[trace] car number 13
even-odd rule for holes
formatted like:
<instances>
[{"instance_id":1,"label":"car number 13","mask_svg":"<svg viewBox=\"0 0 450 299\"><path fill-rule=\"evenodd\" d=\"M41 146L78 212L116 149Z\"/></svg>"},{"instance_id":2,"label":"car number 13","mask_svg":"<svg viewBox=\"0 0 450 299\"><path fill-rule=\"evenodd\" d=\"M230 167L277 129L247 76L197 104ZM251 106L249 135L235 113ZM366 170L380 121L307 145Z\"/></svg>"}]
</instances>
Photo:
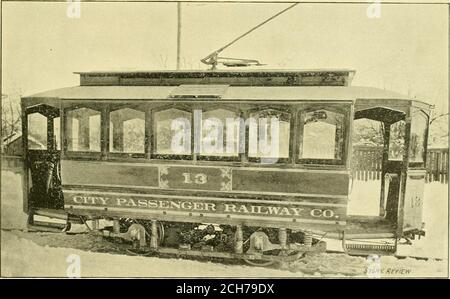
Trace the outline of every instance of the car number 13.
<instances>
[{"instance_id":1,"label":"car number 13","mask_svg":"<svg viewBox=\"0 0 450 299\"><path fill-rule=\"evenodd\" d=\"M207 182L207 175L202 173L199 173L194 175L190 173L185 173L181 174L184 176L184 183L187 184L192 184L194 183L199 185L206 184Z\"/></svg>"}]
</instances>

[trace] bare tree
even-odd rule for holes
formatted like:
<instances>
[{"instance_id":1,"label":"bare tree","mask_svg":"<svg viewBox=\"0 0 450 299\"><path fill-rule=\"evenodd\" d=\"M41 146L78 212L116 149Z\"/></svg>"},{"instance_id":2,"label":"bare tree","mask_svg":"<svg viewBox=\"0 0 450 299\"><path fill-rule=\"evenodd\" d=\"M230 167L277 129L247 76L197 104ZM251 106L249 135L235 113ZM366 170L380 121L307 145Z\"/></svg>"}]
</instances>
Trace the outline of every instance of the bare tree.
<instances>
[{"instance_id":1,"label":"bare tree","mask_svg":"<svg viewBox=\"0 0 450 299\"><path fill-rule=\"evenodd\" d=\"M442 113L432 118L430 122L430 125L435 121L441 118L449 115L448 111L447 113Z\"/></svg>"},{"instance_id":2,"label":"bare tree","mask_svg":"<svg viewBox=\"0 0 450 299\"><path fill-rule=\"evenodd\" d=\"M11 95L2 94L2 114L1 112L2 123L1 128L2 132L2 138L13 135L15 133L20 131L21 125L21 111L19 101L17 101Z\"/></svg>"}]
</instances>

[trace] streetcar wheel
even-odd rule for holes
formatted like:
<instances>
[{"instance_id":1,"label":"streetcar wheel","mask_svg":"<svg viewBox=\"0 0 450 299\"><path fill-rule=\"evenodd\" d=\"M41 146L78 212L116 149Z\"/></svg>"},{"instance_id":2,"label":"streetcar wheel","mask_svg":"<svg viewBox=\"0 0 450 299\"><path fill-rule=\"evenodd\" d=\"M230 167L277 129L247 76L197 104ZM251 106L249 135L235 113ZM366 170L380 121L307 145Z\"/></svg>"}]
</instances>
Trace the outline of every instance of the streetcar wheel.
<instances>
[{"instance_id":1,"label":"streetcar wheel","mask_svg":"<svg viewBox=\"0 0 450 299\"><path fill-rule=\"evenodd\" d=\"M277 229L267 228L243 227L243 235L244 239L243 246L243 252L248 252L250 245L250 238L252 234L258 231L264 232L268 237L271 242L276 243L278 238L278 233ZM244 259L246 263L253 266L264 267L268 267L274 265L277 261L260 260L256 260ZM265 254L270 255L279 255L281 252L278 250L274 250L272 251L266 251Z\"/></svg>"},{"instance_id":2,"label":"streetcar wheel","mask_svg":"<svg viewBox=\"0 0 450 299\"><path fill-rule=\"evenodd\" d=\"M152 254L150 253L152 252L138 249L133 249L127 248L126 251L130 254L136 256L148 256Z\"/></svg>"},{"instance_id":3,"label":"streetcar wheel","mask_svg":"<svg viewBox=\"0 0 450 299\"><path fill-rule=\"evenodd\" d=\"M258 260L254 260L244 259L245 262L253 266L257 266L264 267L272 266L274 264L279 263L282 265L286 263L283 261L276 261ZM286 257L288 255L297 254L297 252L285 252L279 251L278 256L284 256ZM304 253L297 259L301 259L305 257L306 253Z\"/></svg>"},{"instance_id":4,"label":"streetcar wheel","mask_svg":"<svg viewBox=\"0 0 450 299\"><path fill-rule=\"evenodd\" d=\"M271 266L276 263L276 261L272 261L258 260L254 260L244 259L245 262L250 265L255 266L262 267L266 267Z\"/></svg>"},{"instance_id":5,"label":"streetcar wheel","mask_svg":"<svg viewBox=\"0 0 450 299\"><path fill-rule=\"evenodd\" d=\"M152 232L151 231L151 222L149 221L136 219L126 218L124 219L120 219L121 221L121 231L126 231L131 224L136 223L142 225L145 229L146 236L148 240L150 240ZM165 229L164 225L161 221L157 221L157 229L158 241L158 245L162 245L164 243L165 235Z\"/></svg>"}]
</instances>

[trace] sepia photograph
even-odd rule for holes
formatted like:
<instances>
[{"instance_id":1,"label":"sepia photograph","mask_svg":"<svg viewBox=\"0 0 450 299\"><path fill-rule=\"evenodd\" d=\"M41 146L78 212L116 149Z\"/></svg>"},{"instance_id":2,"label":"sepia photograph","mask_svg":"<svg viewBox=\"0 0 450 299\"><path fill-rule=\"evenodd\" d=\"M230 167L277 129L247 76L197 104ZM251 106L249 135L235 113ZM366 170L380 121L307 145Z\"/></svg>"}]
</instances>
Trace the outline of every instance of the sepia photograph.
<instances>
[{"instance_id":1,"label":"sepia photograph","mask_svg":"<svg viewBox=\"0 0 450 299\"><path fill-rule=\"evenodd\" d=\"M230 1L59 1L1 1L1 278L356 278L360 279L449 278L448 130L449 126L449 2L387 1ZM274 293L272 284L256 284L242 290L231 284L217 289L192 283L177 285L176 294L251 293Z\"/></svg>"}]
</instances>

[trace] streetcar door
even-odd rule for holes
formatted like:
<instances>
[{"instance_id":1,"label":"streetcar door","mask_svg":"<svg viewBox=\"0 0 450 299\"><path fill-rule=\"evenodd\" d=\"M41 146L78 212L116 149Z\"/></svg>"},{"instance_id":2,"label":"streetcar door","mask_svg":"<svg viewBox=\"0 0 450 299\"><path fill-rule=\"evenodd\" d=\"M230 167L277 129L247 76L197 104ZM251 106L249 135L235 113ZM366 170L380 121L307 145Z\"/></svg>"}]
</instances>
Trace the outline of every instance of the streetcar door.
<instances>
[{"instance_id":1,"label":"streetcar door","mask_svg":"<svg viewBox=\"0 0 450 299\"><path fill-rule=\"evenodd\" d=\"M353 194L358 196L352 196L352 201L359 201L360 211L365 215L357 214L354 215L359 217L363 215L366 221L372 220L376 221L383 220L388 224L393 224L397 223L397 218L398 206L400 195L400 185L402 169L404 169L403 156L404 158L404 146L405 138L404 134L405 126L405 112L383 107L356 107L353 135L353 166L354 180L364 180L369 182L370 192L364 188L363 194ZM363 141L367 143L363 146L357 145ZM360 121L364 122L363 126L357 125Z\"/></svg>"},{"instance_id":2,"label":"streetcar door","mask_svg":"<svg viewBox=\"0 0 450 299\"><path fill-rule=\"evenodd\" d=\"M26 109L23 134L24 138L23 142L25 151L27 167L28 171L27 175L28 179L28 202L23 204L25 211L45 208L50 209L58 209L63 208L60 187L59 165L60 153L60 130L60 117L59 108L44 104L40 104Z\"/></svg>"}]
</instances>

